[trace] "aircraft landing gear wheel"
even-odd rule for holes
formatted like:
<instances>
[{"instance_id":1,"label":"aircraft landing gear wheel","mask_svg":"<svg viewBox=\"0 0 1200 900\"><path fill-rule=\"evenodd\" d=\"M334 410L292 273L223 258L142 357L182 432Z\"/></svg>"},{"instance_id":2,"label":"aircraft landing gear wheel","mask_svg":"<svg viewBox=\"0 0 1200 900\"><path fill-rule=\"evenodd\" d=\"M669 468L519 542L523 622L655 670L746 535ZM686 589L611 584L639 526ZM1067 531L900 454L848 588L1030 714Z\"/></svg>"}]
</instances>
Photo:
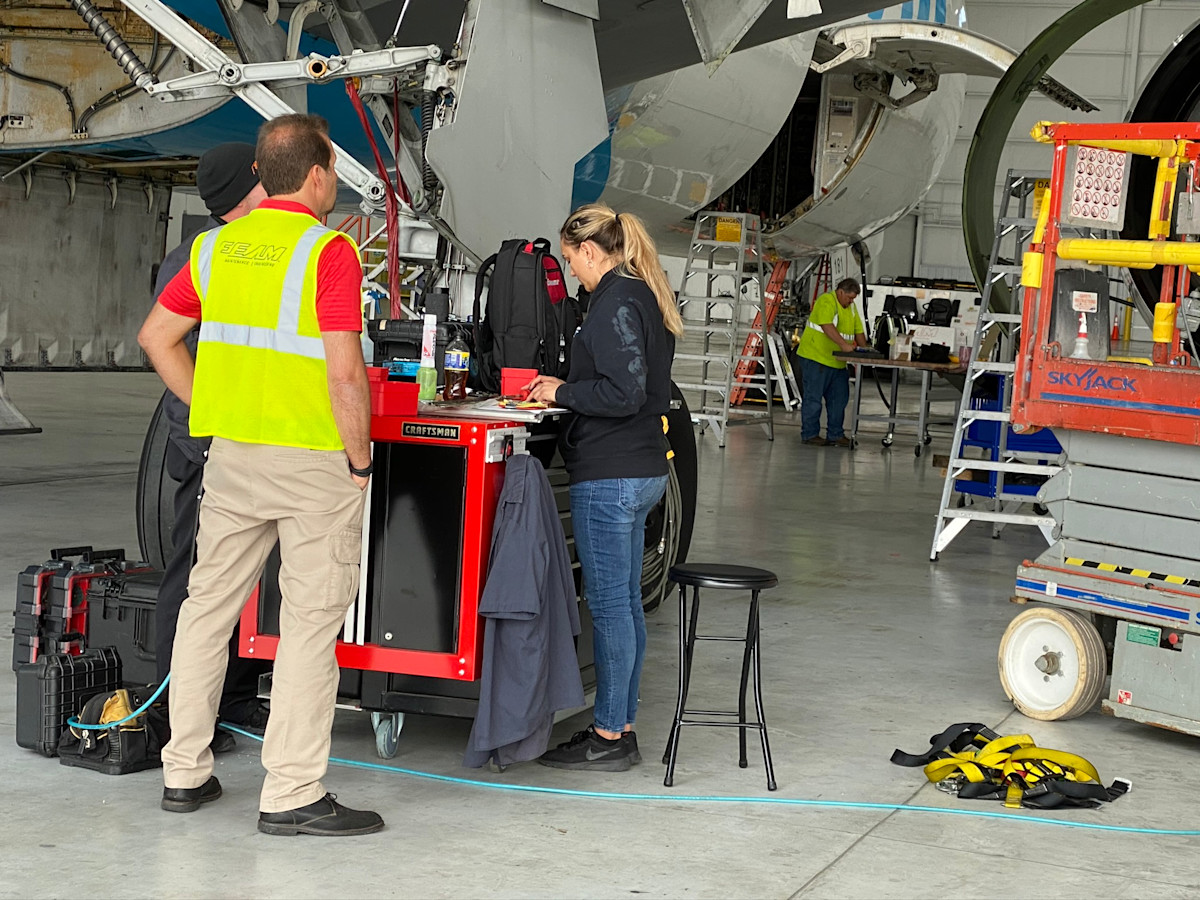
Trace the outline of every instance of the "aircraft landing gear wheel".
<instances>
[{"instance_id":1,"label":"aircraft landing gear wheel","mask_svg":"<svg viewBox=\"0 0 1200 900\"><path fill-rule=\"evenodd\" d=\"M1076 718L1093 708L1102 693L1107 673L1107 660L1103 642L1095 626L1084 616L1073 611L1049 607L1026 609L1014 618L1003 635L998 654L998 668L1004 691L1021 713L1036 720L1050 721Z\"/></svg>"},{"instance_id":2,"label":"aircraft landing gear wheel","mask_svg":"<svg viewBox=\"0 0 1200 900\"><path fill-rule=\"evenodd\" d=\"M376 739L376 750L381 759L392 759L397 755L399 737L402 730L405 718L405 714L401 712L392 713L372 712L371 719Z\"/></svg>"}]
</instances>

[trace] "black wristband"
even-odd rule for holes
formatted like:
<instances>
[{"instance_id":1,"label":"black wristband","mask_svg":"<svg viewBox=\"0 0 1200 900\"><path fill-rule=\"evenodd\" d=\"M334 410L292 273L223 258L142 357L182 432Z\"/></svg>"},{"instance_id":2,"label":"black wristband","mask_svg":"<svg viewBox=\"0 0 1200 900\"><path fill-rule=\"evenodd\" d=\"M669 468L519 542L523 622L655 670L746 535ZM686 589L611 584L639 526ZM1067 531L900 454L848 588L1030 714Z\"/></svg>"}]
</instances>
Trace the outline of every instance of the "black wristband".
<instances>
[{"instance_id":1,"label":"black wristband","mask_svg":"<svg viewBox=\"0 0 1200 900\"><path fill-rule=\"evenodd\" d=\"M373 472L373 461L366 467L362 469L356 469L348 459L348 466L351 473L356 476L365 478L371 476Z\"/></svg>"}]
</instances>

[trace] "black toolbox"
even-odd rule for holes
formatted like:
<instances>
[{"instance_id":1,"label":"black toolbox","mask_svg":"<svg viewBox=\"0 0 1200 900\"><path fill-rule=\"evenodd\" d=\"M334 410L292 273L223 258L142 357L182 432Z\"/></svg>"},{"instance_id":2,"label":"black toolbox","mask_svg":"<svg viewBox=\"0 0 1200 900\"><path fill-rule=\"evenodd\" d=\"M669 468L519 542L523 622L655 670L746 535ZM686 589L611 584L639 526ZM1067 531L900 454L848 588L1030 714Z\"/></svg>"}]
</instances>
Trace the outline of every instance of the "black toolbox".
<instances>
[{"instance_id":1,"label":"black toolbox","mask_svg":"<svg viewBox=\"0 0 1200 900\"><path fill-rule=\"evenodd\" d=\"M53 654L42 656L35 662L19 666L17 670L16 711L16 743L50 758L55 755L68 718L79 713L87 699L99 693L115 691L122 686L122 670L120 657L114 647L94 648L81 655Z\"/></svg>"},{"instance_id":2,"label":"black toolbox","mask_svg":"<svg viewBox=\"0 0 1200 900\"><path fill-rule=\"evenodd\" d=\"M385 364L395 359L420 360L423 332L423 320L419 317L414 319L376 319L367 321L367 332L375 347L374 364ZM457 337L462 338L469 346L473 346L473 327L471 323L456 321L439 321L436 330L434 358L439 384L444 382L444 360L446 347Z\"/></svg>"},{"instance_id":3,"label":"black toolbox","mask_svg":"<svg viewBox=\"0 0 1200 900\"><path fill-rule=\"evenodd\" d=\"M90 580L87 592L87 638L89 646L113 646L118 649L123 665L123 676L126 683L146 685L157 681L155 622L156 602L163 574L160 570L127 574L106 575Z\"/></svg>"},{"instance_id":4,"label":"black toolbox","mask_svg":"<svg viewBox=\"0 0 1200 900\"><path fill-rule=\"evenodd\" d=\"M124 570L124 550L95 551L90 545L52 550L48 562L29 566L18 575L14 614L12 667L15 672L20 665L34 662L42 655L65 652L74 642L82 649L86 628L86 587L88 580L96 575Z\"/></svg>"}]
</instances>

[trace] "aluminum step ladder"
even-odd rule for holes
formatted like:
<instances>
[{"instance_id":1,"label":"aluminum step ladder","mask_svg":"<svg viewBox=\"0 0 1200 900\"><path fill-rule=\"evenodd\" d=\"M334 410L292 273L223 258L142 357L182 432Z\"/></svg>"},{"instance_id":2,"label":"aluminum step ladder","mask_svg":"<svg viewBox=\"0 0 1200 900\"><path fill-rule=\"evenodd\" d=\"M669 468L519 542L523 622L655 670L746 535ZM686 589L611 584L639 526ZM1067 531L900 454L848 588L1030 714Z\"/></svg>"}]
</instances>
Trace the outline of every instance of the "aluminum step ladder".
<instances>
[{"instance_id":1,"label":"aluminum step ladder","mask_svg":"<svg viewBox=\"0 0 1200 900\"><path fill-rule=\"evenodd\" d=\"M775 321L783 302L788 272L792 261L777 261L773 265L767 285L764 306L766 317L765 329L768 337L767 352L771 354L771 368L772 380L786 409L792 410L799 406L801 400L799 387L789 365L782 340L775 330ZM762 364L760 313L755 318L742 350L742 357L735 370L735 383L732 388L731 405L740 406L745 400L750 378Z\"/></svg>"},{"instance_id":2,"label":"aluminum step ladder","mask_svg":"<svg viewBox=\"0 0 1200 900\"><path fill-rule=\"evenodd\" d=\"M761 423L769 439L773 440L773 384L779 367L774 352L761 353L761 348L770 348L765 301L767 295L760 218L753 214L706 211L698 212L678 296L680 311L684 319L684 336L679 342L672 369L672 378L682 391L698 393L698 402L689 404L702 433L711 426L720 447L725 447L728 428L743 424ZM738 366L744 363L761 363L757 371L737 380L737 389L760 389L767 399L763 409L743 409L732 403ZM757 345L758 353L745 353L745 348Z\"/></svg>"},{"instance_id":3,"label":"aluminum step ladder","mask_svg":"<svg viewBox=\"0 0 1200 900\"><path fill-rule=\"evenodd\" d=\"M1063 454L1027 450L1011 451L1008 444L1012 389L1022 293L1020 289L1021 261L1037 223L1033 200L1040 182L1049 183L1046 174L1010 170L1007 174L975 332L951 448L930 555L932 561L973 521L991 522L993 537L998 537L1004 527L1015 524L1037 526L1050 543L1054 518L1025 508L1037 503L1034 495L1006 490L1006 477L1014 475L1053 475L1062 469ZM964 457L964 442L970 426L977 422L996 422L998 435L991 460ZM984 472L994 479L993 496L960 506L955 500L956 482L970 472ZM994 374L1003 376L999 409L977 409L972 406L972 390L981 377ZM1009 288L1017 311L1008 313L990 311L992 289L1002 282ZM1010 214L1015 202L1015 215Z\"/></svg>"}]
</instances>

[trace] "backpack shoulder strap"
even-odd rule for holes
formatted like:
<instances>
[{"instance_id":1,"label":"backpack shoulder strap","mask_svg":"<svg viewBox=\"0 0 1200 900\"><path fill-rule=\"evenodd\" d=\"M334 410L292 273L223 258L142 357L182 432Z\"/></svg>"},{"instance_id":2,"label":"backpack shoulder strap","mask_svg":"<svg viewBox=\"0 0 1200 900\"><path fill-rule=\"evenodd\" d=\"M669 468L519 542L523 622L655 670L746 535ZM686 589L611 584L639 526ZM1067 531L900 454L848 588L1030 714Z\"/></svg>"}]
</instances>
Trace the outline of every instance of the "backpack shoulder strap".
<instances>
[{"instance_id":1,"label":"backpack shoulder strap","mask_svg":"<svg viewBox=\"0 0 1200 900\"><path fill-rule=\"evenodd\" d=\"M495 266L497 254L492 254L482 262L476 276L473 309L473 328L475 340L478 341L479 330L481 319L481 302L487 273Z\"/></svg>"}]
</instances>

